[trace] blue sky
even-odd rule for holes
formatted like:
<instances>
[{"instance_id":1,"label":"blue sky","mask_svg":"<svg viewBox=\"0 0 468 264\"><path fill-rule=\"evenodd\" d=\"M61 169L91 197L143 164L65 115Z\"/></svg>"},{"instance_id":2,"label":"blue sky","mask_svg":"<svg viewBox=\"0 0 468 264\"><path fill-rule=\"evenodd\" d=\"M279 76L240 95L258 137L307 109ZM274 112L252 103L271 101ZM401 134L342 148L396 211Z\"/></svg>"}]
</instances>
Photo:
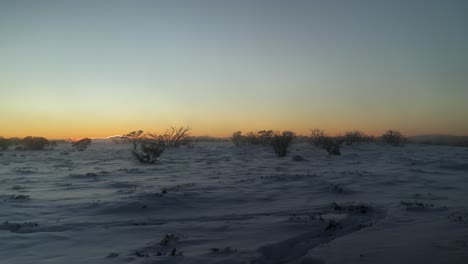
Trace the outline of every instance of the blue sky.
<instances>
[{"instance_id":1,"label":"blue sky","mask_svg":"<svg viewBox=\"0 0 468 264\"><path fill-rule=\"evenodd\" d=\"M389 129L396 129L408 134L443 133L468 135L468 107L465 101L468 96L468 17L468 2L464 1L0 1L0 86L3 102L0 106L1 135L7 136L32 134L59 137L105 136L137 129L160 130L171 125L191 125L195 134L228 135L235 130L288 129L307 134L309 128L321 127L335 134L350 129L360 129L375 135Z\"/></svg>"}]
</instances>

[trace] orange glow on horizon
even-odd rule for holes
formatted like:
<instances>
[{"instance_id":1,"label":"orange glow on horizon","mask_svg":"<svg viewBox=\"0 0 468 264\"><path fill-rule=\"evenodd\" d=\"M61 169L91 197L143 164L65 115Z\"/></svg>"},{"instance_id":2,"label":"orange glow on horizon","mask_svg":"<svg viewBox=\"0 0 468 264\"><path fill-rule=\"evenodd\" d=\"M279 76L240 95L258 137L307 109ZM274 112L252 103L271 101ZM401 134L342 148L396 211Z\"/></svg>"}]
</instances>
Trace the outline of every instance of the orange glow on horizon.
<instances>
[{"instance_id":1,"label":"orange glow on horizon","mask_svg":"<svg viewBox=\"0 0 468 264\"><path fill-rule=\"evenodd\" d=\"M309 135L311 129L318 128L323 129L327 134L332 136L341 135L350 130L359 130L369 135L378 136L390 129L397 130L408 136L427 134L437 134L468 135L460 131L434 130L430 131L421 129L402 129L398 127L389 127L384 129L377 127L349 127L310 125L295 126L279 125L271 125L255 126L251 125L237 126L236 125L224 126L215 125L211 126L206 125L204 126L191 126L190 136L207 136L223 138L231 136L233 132L240 131L245 134L250 131L269 130L279 131L288 130L295 132L298 135ZM57 126L41 127L31 127L27 129L22 129L21 127L5 129L0 132L0 136L7 138L15 137L38 136L44 137L50 139L73 139L90 138L95 139L116 136L140 129L146 132L159 133L163 133L168 128L172 126L178 127L179 125L143 126L133 125L131 126L114 127L98 126L81 128L79 127L61 127Z\"/></svg>"}]
</instances>

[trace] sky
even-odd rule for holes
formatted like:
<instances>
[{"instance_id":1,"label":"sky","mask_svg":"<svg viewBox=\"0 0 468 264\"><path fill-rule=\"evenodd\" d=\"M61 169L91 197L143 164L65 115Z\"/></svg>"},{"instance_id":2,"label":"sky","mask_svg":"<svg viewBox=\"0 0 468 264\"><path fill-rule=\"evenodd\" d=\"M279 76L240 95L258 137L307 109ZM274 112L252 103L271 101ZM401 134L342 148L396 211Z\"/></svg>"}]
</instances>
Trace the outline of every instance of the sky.
<instances>
[{"instance_id":1,"label":"sky","mask_svg":"<svg viewBox=\"0 0 468 264\"><path fill-rule=\"evenodd\" d=\"M292 130L299 134L308 134L310 129L321 128L335 135L355 128L376 136L389 129L400 130L404 135L437 134L468 135L468 1L394 0L390 1L368 0L266 1L262 0L112 1L46 1L0 0L0 136L42 136L53 138L105 137L140 129L159 132L170 126L190 126L194 135L228 136L238 130L246 131L263 129Z\"/></svg>"}]
</instances>

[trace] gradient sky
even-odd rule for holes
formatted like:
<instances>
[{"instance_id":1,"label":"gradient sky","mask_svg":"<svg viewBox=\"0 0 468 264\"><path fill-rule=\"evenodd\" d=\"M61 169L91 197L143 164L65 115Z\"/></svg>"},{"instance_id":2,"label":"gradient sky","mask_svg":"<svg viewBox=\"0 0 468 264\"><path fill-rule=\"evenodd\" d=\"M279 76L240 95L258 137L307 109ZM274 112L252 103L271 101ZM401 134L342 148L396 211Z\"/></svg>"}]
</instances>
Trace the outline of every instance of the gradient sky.
<instances>
[{"instance_id":1,"label":"gradient sky","mask_svg":"<svg viewBox=\"0 0 468 264\"><path fill-rule=\"evenodd\" d=\"M229 136L235 130L286 129L308 134L309 128L323 128L333 134L357 128L374 135L389 129L396 129L407 135L437 133L468 135L468 1L377 1L333 1L263 1L257 0L219 1L36 1L0 0L0 137L36 135L54 138L110 136L138 129L160 131L171 125L190 125L195 135Z\"/></svg>"}]
</instances>

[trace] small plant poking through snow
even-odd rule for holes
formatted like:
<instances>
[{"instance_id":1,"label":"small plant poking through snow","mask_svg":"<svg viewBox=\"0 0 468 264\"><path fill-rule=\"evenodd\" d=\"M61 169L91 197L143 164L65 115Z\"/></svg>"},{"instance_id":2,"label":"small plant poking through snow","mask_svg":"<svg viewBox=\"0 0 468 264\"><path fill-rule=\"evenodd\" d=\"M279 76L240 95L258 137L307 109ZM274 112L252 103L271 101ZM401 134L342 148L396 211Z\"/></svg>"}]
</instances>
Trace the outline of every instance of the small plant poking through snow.
<instances>
[{"instance_id":1,"label":"small plant poking through snow","mask_svg":"<svg viewBox=\"0 0 468 264\"><path fill-rule=\"evenodd\" d=\"M232 249L231 247L219 248L215 247L210 249L211 253L218 254L231 254L238 251L236 250L238 249Z\"/></svg>"},{"instance_id":2,"label":"small plant poking through snow","mask_svg":"<svg viewBox=\"0 0 468 264\"><path fill-rule=\"evenodd\" d=\"M296 155L292 157L292 160L295 161L304 161L305 160L304 157L303 157L300 155Z\"/></svg>"},{"instance_id":3,"label":"small plant poking through snow","mask_svg":"<svg viewBox=\"0 0 468 264\"><path fill-rule=\"evenodd\" d=\"M173 244L178 240L179 240L179 237L178 237L173 234L167 235L169 234L165 234L165 235L162 240L161 240L159 244L162 246L167 246Z\"/></svg>"},{"instance_id":4,"label":"small plant poking through snow","mask_svg":"<svg viewBox=\"0 0 468 264\"><path fill-rule=\"evenodd\" d=\"M160 197L163 197L166 193L167 195L167 188L163 187L163 189L162 187L160 193L156 194Z\"/></svg>"},{"instance_id":5,"label":"small plant poking through snow","mask_svg":"<svg viewBox=\"0 0 468 264\"><path fill-rule=\"evenodd\" d=\"M272 145L275 153L278 157L282 157L286 156L288 148L295 136L294 132L288 131L283 131L281 134L277 133L272 137L271 142Z\"/></svg>"},{"instance_id":6,"label":"small plant poking through snow","mask_svg":"<svg viewBox=\"0 0 468 264\"><path fill-rule=\"evenodd\" d=\"M72 148L73 148L78 151L83 151L87 149L91 144L91 139L87 138L83 138L85 139L82 139L72 143Z\"/></svg>"}]
</instances>

